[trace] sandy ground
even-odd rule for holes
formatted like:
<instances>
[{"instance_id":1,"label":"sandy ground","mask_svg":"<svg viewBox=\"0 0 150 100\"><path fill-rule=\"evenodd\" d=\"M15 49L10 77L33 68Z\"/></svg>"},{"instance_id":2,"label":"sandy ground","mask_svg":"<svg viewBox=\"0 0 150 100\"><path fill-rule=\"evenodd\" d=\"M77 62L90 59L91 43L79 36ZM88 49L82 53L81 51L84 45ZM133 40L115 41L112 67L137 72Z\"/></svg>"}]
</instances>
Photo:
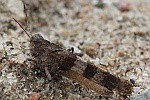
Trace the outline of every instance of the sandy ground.
<instances>
[{"instance_id":1,"label":"sandy ground","mask_svg":"<svg viewBox=\"0 0 150 100\"><path fill-rule=\"evenodd\" d=\"M11 17L15 17L31 35L38 33L42 35L46 39L50 41L58 44L66 48L74 47L74 52L83 54L82 59L90 61L97 65L103 64L107 66L103 69L107 69L110 73L128 80L135 80L135 85L132 95L139 93L146 89L150 86L150 16L150 9L149 0L130 0L128 1L124 0L124 4L120 4L120 0L103 0L108 2L104 4L99 4L94 0L77 0L73 1L67 0L39 0L35 1L31 0L25 0L26 7L26 11L28 16L28 23L26 23L24 10L22 2L15 0L10 0L9 2L7 1L0 1L0 48L0 100L6 100L27 99L34 100L35 96L41 100L88 100L108 100L106 99L115 100L123 100L127 98L116 93L115 93L113 98L106 98L101 96L95 92L76 82L72 80L63 77L59 80L50 82L49 83L46 77L41 75L44 70L35 70L34 67L35 64L31 61L26 60L31 57L29 49L29 38ZM15 1L18 2L11 3ZM122 7L125 5L125 8Z\"/></svg>"}]
</instances>

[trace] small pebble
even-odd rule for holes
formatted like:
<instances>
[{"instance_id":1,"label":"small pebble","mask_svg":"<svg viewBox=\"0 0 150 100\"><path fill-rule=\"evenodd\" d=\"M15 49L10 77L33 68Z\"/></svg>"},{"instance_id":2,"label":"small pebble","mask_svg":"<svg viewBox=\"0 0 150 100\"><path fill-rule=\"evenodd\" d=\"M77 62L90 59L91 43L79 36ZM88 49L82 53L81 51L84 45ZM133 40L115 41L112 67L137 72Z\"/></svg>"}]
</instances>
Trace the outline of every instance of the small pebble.
<instances>
[{"instance_id":1,"label":"small pebble","mask_svg":"<svg viewBox=\"0 0 150 100\"><path fill-rule=\"evenodd\" d=\"M108 59L108 63L110 66L114 66L115 63L114 60L110 59Z\"/></svg>"},{"instance_id":2,"label":"small pebble","mask_svg":"<svg viewBox=\"0 0 150 100\"><path fill-rule=\"evenodd\" d=\"M130 79L130 82L133 84L135 84L135 81L132 79Z\"/></svg>"},{"instance_id":3,"label":"small pebble","mask_svg":"<svg viewBox=\"0 0 150 100\"><path fill-rule=\"evenodd\" d=\"M95 65L99 65L99 60L100 62L99 58L96 58L94 62Z\"/></svg>"},{"instance_id":4,"label":"small pebble","mask_svg":"<svg viewBox=\"0 0 150 100\"><path fill-rule=\"evenodd\" d=\"M147 72L148 71L145 71L141 74L145 77L148 77L149 76Z\"/></svg>"},{"instance_id":5,"label":"small pebble","mask_svg":"<svg viewBox=\"0 0 150 100\"><path fill-rule=\"evenodd\" d=\"M141 75L142 71L140 70L142 69L136 68L136 71L137 75Z\"/></svg>"},{"instance_id":6,"label":"small pebble","mask_svg":"<svg viewBox=\"0 0 150 100\"><path fill-rule=\"evenodd\" d=\"M119 57L123 57L124 55L124 51L119 51L118 54Z\"/></svg>"},{"instance_id":7,"label":"small pebble","mask_svg":"<svg viewBox=\"0 0 150 100\"><path fill-rule=\"evenodd\" d=\"M40 96L41 96L40 93L32 92L31 92L29 99L30 100L39 100Z\"/></svg>"},{"instance_id":8,"label":"small pebble","mask_svg":"<svg viewBox=\"0 0 150 100\"><path fill-rule=\"evenodd\" d=\"M19 54L18 57L17 61L18 63L22 63L27 59L23 54Z\"/></svg>"},{"instance_id":9,"label":"small pebble","mask_svg":"<svg viewBox=\"0 0 150 100\"><path fill-rule=\"evenodd\" d=\"M135 75L133 74L128 77L131 79L136 80L138 77Z\"/></svg>"},{"instance_id":10,"label":"small pebble","mask_svg":"<svg viewBox=\"0 0 150 100\"><path fill-rule=\"evenodd\" d=\"M80 49L85 52L85 53L91 57L95 56L97 53L97 49L94 47L90 45L83 45L83 47L82 45Z\"/></svg>"},{"instance_id":11,"label":"small pebble","mask_svg":"<svg viewBox=\"0 0 150 100\"><path fill-rule=\"evenodd\" d=\"M140 87L135 87L133 88L134 92L138 93L142 91L141 90Z\"/></svg>"},{"instance_id":12,"label":"small pebble","mask_svg":"<svg viewBox=\"0 0 150 100\"><path fill-rule=\"evenodd\" d=\"M123 12L131 10L130 9L130 3L126 2L120 2L118 5L118 9Z\"/></svg>"},{"instance_id":13,"label":"small pebble","mask_svg":"<svg viewBox=\"0 0 150 100\"><path fill-rule=\"evenodd\" d=\"M3 46L1 42L0 44L0 50L4 49L3 48Z\"/></svg>"}]
</instances>

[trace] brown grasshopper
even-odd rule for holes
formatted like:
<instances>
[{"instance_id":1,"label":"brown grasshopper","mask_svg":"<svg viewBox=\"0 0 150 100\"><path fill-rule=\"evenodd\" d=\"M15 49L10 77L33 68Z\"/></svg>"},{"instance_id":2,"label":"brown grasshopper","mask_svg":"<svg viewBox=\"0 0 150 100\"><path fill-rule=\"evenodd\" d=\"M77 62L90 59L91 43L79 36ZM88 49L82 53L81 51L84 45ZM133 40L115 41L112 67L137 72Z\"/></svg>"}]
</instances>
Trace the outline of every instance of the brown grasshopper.
<instances>
[{"instance_id":1,"label":"brown grasshopper","mask_svg":"<svg viewBox=\"0 0 150 100\"><path fill-rule=\"evenodd\" d=\"M59 74L68 78L75 80L80 83L95 91L101 95L104 96L108 97L112 97L113 93L113 89L114 90L124 95L128 95L132 93L132 89L133 85L128 81L124 79L111 74L109 72L105 71L98 67L93 64L94 63L89 62L85 62L79 59L78 55L72 52L67 50L60 46L56 44L44 39L40 34L36 34L30 37L30 36L21 25L18 21L13 18L20 26L29 37L30 39L30 51L32 56L38 65L40 65L44 70L50 80L52 75L53 78L53 75Z\"/></svg>"}]
</instances>

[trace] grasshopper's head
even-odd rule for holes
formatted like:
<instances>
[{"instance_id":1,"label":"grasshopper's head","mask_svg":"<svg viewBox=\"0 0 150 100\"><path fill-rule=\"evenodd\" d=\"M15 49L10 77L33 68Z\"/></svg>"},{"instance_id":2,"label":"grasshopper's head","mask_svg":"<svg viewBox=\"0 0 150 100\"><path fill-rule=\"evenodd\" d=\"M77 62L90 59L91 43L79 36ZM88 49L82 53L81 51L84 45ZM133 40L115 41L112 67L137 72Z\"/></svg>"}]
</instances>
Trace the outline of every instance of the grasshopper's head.
<instances>
[{"instance_id":1,"label":"grasshopper's head","mask_svg":"<svg viewBox=\"0 0 150 100\"><path fill-rule=\"evenodd\" d=\"M43 43L44 43L44 39L40 34L36 34L32 36L31 35L30 42L30 52L33 57L38 59L41 58L41 55L46 52L43 51L45 51Z\"/></svg>"},{"instance_id":2,"label":"grasshopper's head","mask_svg":"<svg viewBox=\"0 0 150 100\"><path fill-rule=\"evenodd\" d=\"M44 39L40 34L37 34L33 35L30 39L30 43L35 42L33 43L37 43L43 41Z\"/></svg>"}]
</instances>

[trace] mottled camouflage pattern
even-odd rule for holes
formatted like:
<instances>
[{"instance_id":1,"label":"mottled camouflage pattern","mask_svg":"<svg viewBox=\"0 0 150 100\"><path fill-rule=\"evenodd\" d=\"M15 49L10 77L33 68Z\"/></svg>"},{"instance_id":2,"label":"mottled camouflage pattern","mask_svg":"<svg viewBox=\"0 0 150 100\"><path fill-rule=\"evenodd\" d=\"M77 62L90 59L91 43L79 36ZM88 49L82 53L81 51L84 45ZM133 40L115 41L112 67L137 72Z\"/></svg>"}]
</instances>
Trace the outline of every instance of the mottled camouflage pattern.
<instances>
[{"instance_id":1,"label":"mottled camouflage pattern","mask_svg":"<svg viewBox=\"0 0 150 100\"><path fill-rule=\"evenodd\" d=\"M72 52L69 51L56 44L50 42L44 39L40 34L35 34L37 35L33 35L30 40L30 51L32 56L37 63L38 64L42 67L48 67L48 69L51 75L52 74L59 73L67 77L75 80L83 84L99 93L104 96L109 96L113 93L112 90L118 91L121 94L127 95L132 93L132 89L133 85L128 81L124 79L117 77L97 67L93 64L89 62L83 62L82 60L78 59L78 56ZM89 82L89 86L88 84L87 82ZM97 90L100 89L101 87L101 90ZM91 82L88 81L90 80Z\"/></svg>"}]
</instances>

